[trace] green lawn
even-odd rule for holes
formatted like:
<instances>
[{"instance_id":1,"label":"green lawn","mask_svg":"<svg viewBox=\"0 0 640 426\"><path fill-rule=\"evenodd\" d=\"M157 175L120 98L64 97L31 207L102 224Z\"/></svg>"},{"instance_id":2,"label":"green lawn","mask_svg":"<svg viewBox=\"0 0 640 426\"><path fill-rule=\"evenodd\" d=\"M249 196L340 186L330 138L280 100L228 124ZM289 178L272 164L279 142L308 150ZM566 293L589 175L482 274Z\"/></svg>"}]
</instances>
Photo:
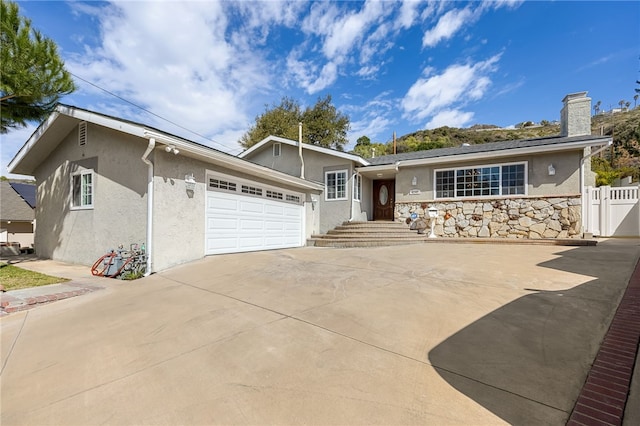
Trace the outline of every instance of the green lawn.
<instances>
[{"instance_id":1,"label":"green lawn","mask_svg":"<svg viewBox=\"0 0 640 426\"><path fill-rule=\"evenodd\" d=\"M46 285L65 282L70 280L64 278L54 277L35 272L30 271L11 265L4 263L0 263L0 282L6 291L33 287Z\"/></svg>"}]
</instances>

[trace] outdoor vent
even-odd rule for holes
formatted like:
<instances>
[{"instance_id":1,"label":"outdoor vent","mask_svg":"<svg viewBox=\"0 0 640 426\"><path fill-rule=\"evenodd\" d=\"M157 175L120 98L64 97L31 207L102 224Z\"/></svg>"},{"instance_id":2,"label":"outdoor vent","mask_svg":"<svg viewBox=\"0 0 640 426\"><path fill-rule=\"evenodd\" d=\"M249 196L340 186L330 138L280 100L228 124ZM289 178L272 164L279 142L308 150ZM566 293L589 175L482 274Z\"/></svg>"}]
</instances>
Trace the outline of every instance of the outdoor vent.
<instances>
[{"instance_id":1,"label":"outdoor vent","mask_svg":"<svg viewBox=\"0 0 640 426\"><path fill-rule=\"evenodd\" d=\"M86 145L87 137L87 124L84 120L83 122L79 123L78 140L80 146Z\"/></svg>"},{"instance_id":2,"label":"outdoor vent","mask_svg":"<svg viewBox=\"0 0 640 426\"><path fill-rule=\"evenodd\" d=\"M280 156L281 152L281 144L279 143L274 143L273 146L273 156L275 157Z\"/></svg>"}]
</instances>

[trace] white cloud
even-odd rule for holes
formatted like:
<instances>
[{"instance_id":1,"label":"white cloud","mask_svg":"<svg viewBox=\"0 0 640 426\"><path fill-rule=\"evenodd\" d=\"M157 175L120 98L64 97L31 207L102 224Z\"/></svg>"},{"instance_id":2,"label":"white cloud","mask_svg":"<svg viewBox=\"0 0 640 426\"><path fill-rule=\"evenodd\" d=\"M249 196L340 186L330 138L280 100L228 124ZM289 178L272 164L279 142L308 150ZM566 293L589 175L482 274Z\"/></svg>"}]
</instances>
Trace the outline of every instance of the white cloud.
<instances>
[{"instance_id":1,"label":"white cloud","mask_svg":"<svg viewBox=\"0 0 640 426\"><path fill-rule=\"evenodd\" d=\"M436 45L441 41L451 38L464 25L476 19L471 9L467 7L467 8L460 10L455 9L447 12L439 19L435 27L425 33L423 39L423 47L432 47Z\"/></svg>"},{"instance_id":2,"label":"white cloud","mask_svg":"<svg viewBox=\"0 0 640 426\"><path fill-rule=\"evenodd\" d=\"M431 129L446 126L459 128L464 127L474 118L474 112L466 112L454 109L455 110L444 110L439 112L425 125L425 129Z\"/></svg>"},{"instance_id":3,"label":"white cloud","mask_svg":"<svg viewBox=\"0 0 640 426\"><path fill-rule=\"evenodd\" d=\"M425 0L403 0L400 9L399 13L394 25L396 29L402 28L403 29L407 29L414 25L415 21L419 18L419 8L424 1Z\"/></svg>"},{"instance_id":4,"label":"white cloud","mask_svg":"<svg viewBox=\"0 0 640 426\"><path fill-rule=\"evenodd\" d=\"M337 65L332 62L327 62L323 67L319 76L315 80L305 87L306 91L310 94L314 94L319 92L323 90L335 82L337 78Z\"/></svg>"},{"instance_id":5,"label":"white cloud","mask_svg":"<svg viewBox=\"0 0 640 426\"><path fill-rule=\"evenodd\" d=\"M99 15L101 40L97 47L86 47L84 54L76 54L66 61L67 67L75 74L198 133L208 136L222 132L244 130L251 118L248 112L253 104L247 100L268 89L272 83L265 61L245 38L234 37L230 31L228 13L224 8L225 3L213 2L119 2L102 8ZM285 23L292 21L292 12L286 12L283 18L276 11L288 10L288 3L278 3L279 9L272 5L262 5L261 12L269 19ZM80 88L83 93L95 94L95 89L81 83ZM236 146L236 141L222 141L223 145ZM178 134L184 135L184 130L177 130ZM243 32L236 25L234 31ZM89 12L96 14L94 7Z\"/></svg>"},{"instance_id":6,"label":"white cloud","mask_svg":"<svg viewBox=\"0 0 640 426\"><path fill-rule=\"evenodd\" d=\"M323 90L335 82L338 76L337 68L337 64L330 62L327 63L321 68L311 60L300 60L302 53L299 51L293 50L286 59L287 73L288 77L293 79L297 85L301 87L309 94L314 94Z\"/></svg>"},{"instance_id":7,"label":"white cloud","mask_svg":"<svg viewBox=\"0 0 640 426\"><path fill-rule=\"evenodd\" d=\"M406 118L417 120L436 115L441 112L450 109L454 105L463 105L470 101L479 99L484 96L491 82L489 75L497 69L496 64L500 58L500 54L486 60L475 64L451 65L440 74L433 75L434 69L430 67L425 69L425 77L418 79L410 88L401 103Z\"/></svg>"}]
</instances>

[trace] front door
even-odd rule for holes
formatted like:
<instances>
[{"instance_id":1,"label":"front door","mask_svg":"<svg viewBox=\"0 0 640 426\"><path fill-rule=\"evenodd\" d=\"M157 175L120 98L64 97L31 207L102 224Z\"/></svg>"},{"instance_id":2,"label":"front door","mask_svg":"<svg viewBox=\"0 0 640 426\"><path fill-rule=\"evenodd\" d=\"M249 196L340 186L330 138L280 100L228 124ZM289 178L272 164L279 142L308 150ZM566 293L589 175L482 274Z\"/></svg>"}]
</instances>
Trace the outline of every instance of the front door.
<instances>
[{"instance_id":1,"label":"front door","mask_svg":"<svg viewBox=\"0 0 640 426\"><path fill-rule=\"evenodd\" d=\"M374 205L373 220L388 221L394 221L394 206L395 184L395 180L374 180L373 185Z\"/></svg>"}]
</instances>

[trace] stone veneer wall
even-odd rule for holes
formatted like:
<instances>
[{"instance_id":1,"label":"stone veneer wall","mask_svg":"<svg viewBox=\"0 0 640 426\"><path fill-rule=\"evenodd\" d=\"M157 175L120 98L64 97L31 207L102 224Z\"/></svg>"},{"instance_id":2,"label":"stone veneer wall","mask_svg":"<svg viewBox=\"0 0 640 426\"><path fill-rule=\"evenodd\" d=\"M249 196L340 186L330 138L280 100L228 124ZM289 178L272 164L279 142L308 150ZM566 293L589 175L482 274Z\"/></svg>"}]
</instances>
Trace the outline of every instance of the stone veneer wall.
<instances>
[{"instance_id":1,"label":"stone veneer wall","mask_svg":"<svg viewBox=\"0 0 640 426\"><path fill-rule=\"evenodd\" d=\"M443 237L528 238L534 239L545 238L582 238L581 219L581 196L549 197L488 200L472 200L444 202L401 202L395 204L395 220L404 222L414 212L420 217L426 217L427 223L431 223L427 213L428 207L435 206L438 210L435 226L435 235Z\"/></svg>"}]
</instances>

